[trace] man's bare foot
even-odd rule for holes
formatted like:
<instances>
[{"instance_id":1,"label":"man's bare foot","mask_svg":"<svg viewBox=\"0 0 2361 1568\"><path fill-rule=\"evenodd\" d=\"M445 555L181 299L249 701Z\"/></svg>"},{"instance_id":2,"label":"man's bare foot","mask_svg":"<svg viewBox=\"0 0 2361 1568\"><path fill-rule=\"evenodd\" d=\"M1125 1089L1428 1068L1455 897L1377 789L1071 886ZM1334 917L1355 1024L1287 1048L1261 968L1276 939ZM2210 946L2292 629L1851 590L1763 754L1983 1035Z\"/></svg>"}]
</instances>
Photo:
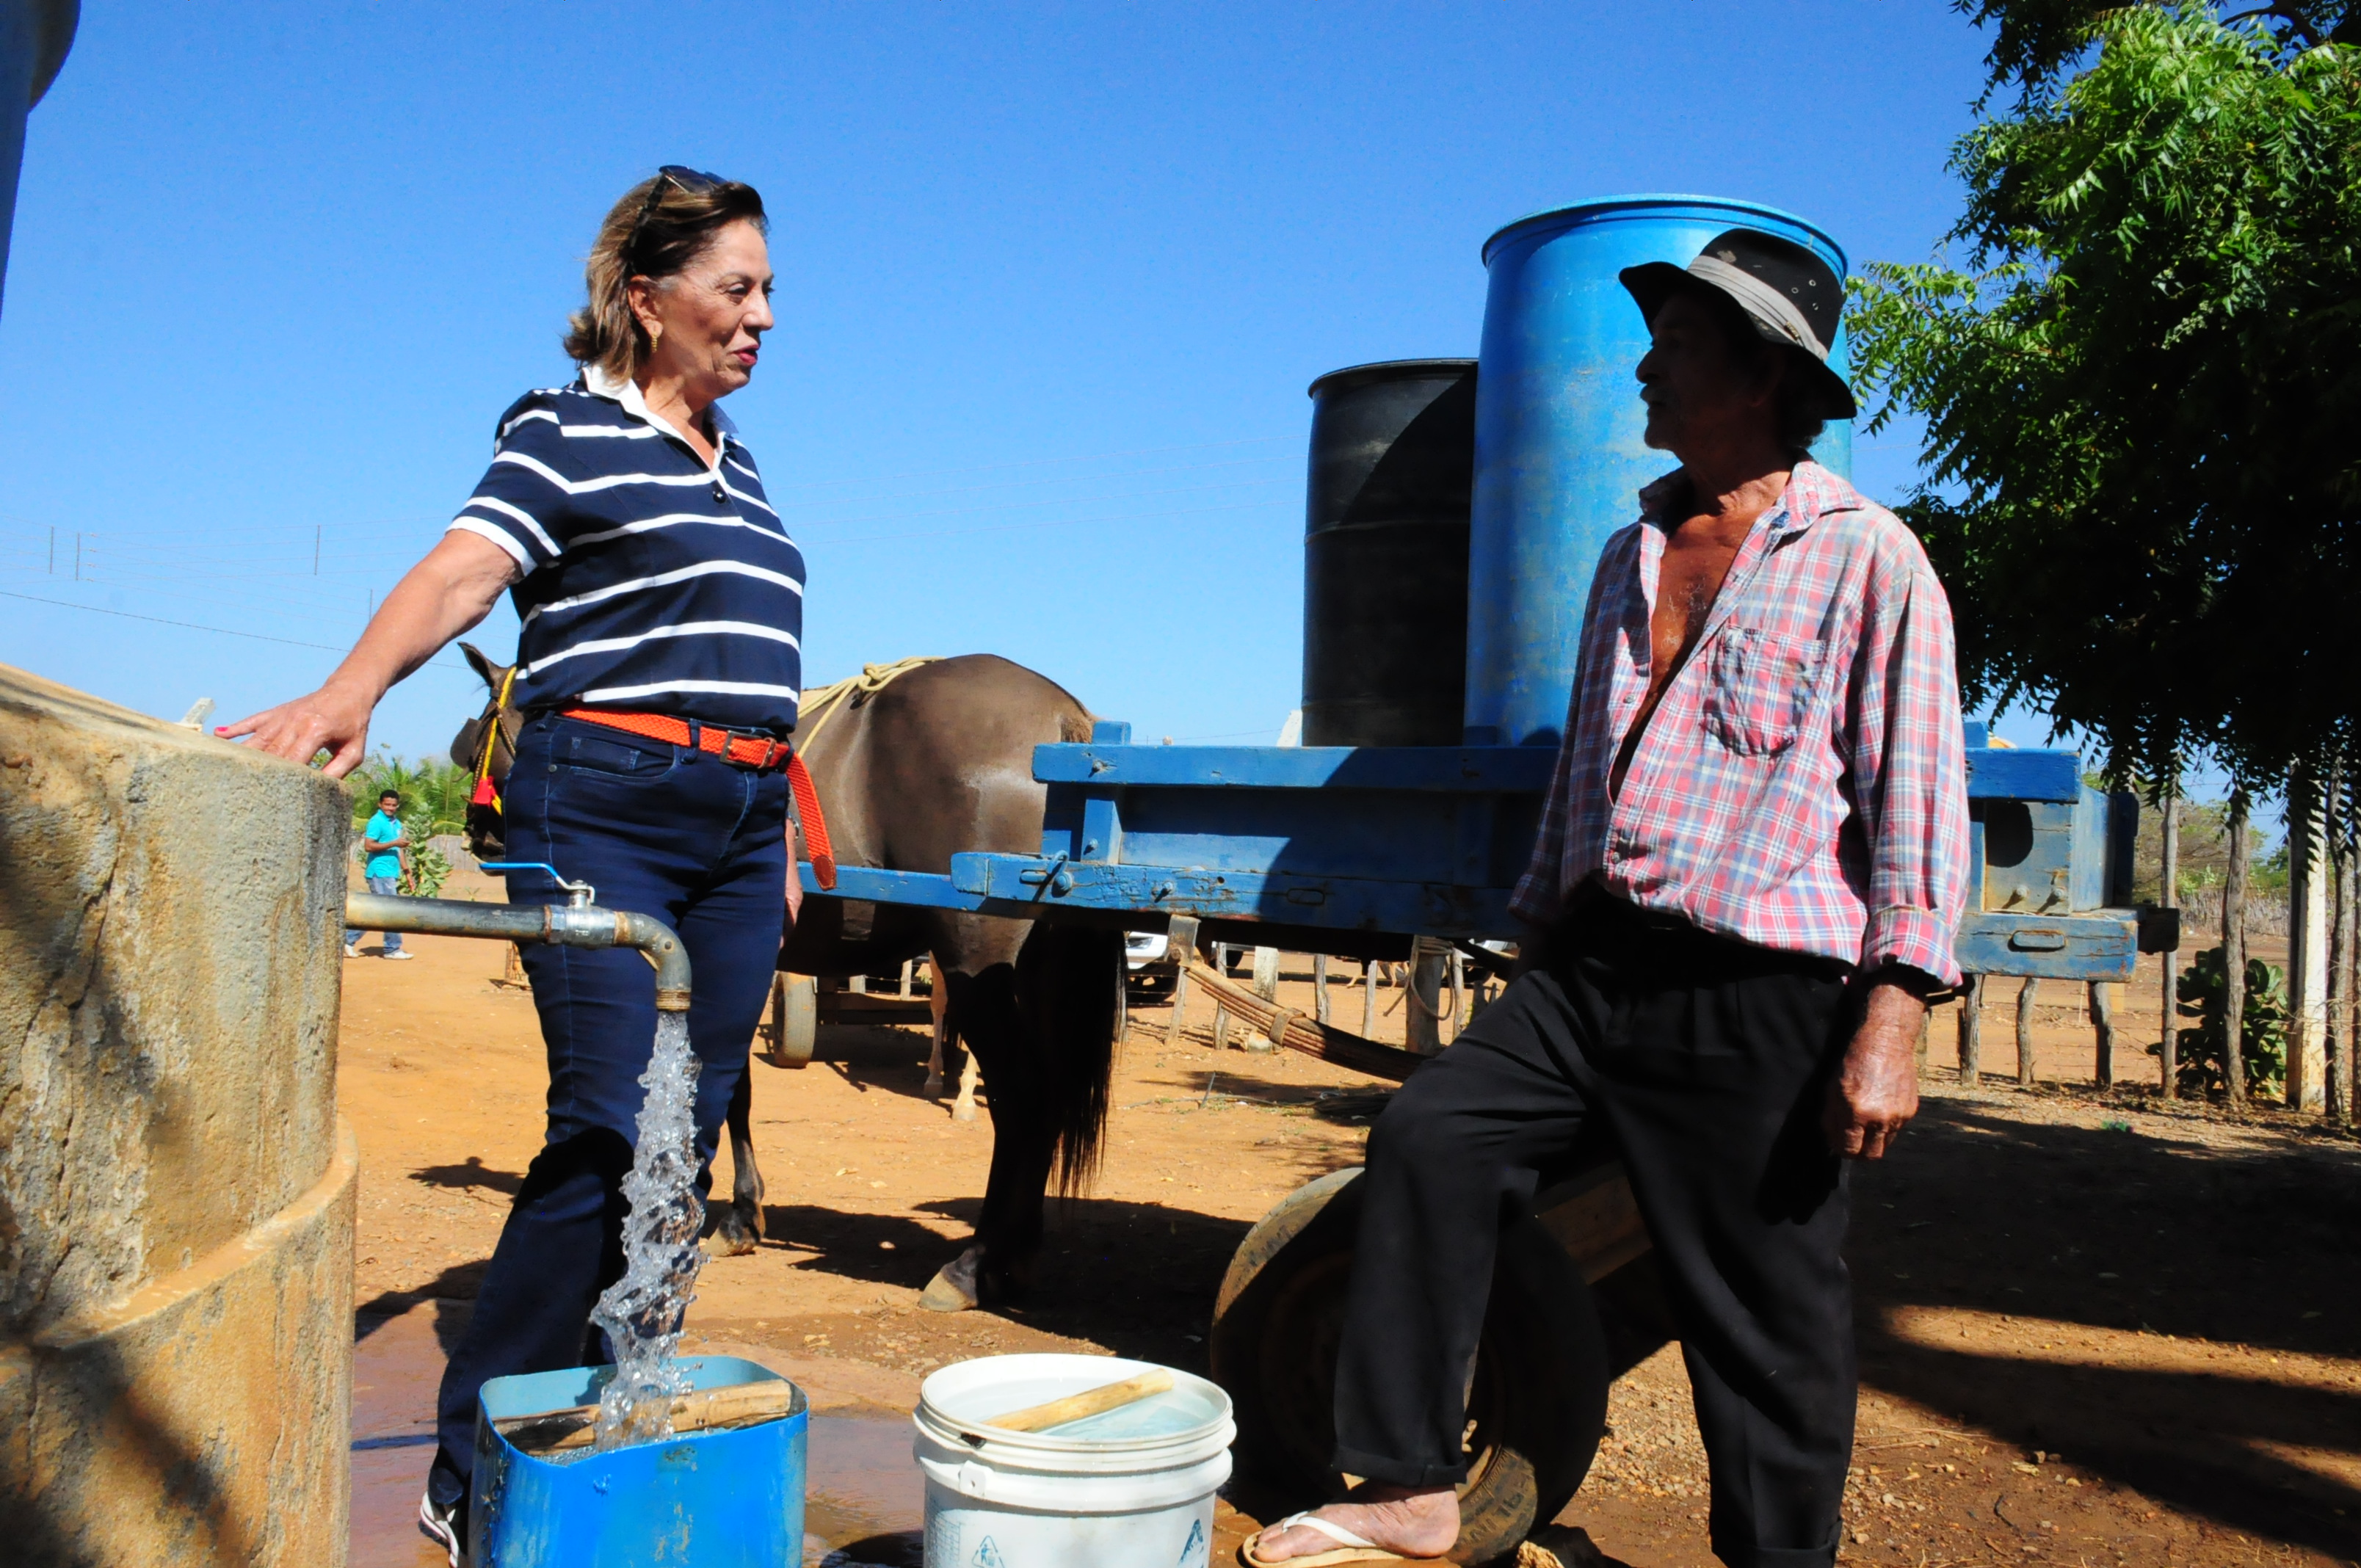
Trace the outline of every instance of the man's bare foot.
<instances>
[{"instance_id":1,"label":"man's bare foot","mask_svg":"<svg viewBox=\"0 0 2361 1568\"><path fill-rule=\"evenodd\" d=\"M1349 1501L1323 1506L1315 1514L1389 1552L1411 1558L1438 1558L1456 1541L1460 1519L1455 1492L1449 1486L1416 1488L1371 1482L1356 1489ZM1255 1539L1256 1556L1271 1563L1338 1550L1337 1541L1308 1526L1299 1525L1283 1531L1266 1530Z\"/></svg>"}]
</instances>

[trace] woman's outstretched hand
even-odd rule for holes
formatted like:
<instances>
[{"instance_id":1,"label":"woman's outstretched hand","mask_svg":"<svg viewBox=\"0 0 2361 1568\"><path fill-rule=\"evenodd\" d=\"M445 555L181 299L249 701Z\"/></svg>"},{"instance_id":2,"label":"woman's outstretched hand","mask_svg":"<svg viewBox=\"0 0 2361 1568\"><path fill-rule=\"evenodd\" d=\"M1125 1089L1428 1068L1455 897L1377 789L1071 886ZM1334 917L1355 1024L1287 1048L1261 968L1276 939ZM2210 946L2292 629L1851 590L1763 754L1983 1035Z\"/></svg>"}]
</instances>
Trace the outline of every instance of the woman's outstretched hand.
<instances>
[{"instance_id":1,"label":"woman's outstretched hand","mask_svg":"<svg viewBox=\"0 0 2361 1568\"><path fill-rule=\"evenodd\" d=\"M343 778L366 758L369 719L383 693L428 660L448 641L481 620L500 594L522 575L518 565L504 550L476 533L452 531L390 592L353 650L322 687L308 695L215 729L225 739L250 738L254 749L306 765L324 750L329 753L323 771L331 778Z\"/></svg>"},{"instance_id":2,"label":"woman's outstretched hand","mask_svg":"<svg viewBox=\"0 0 2361 1568\"><path fill-rule=\"evenodd\" d=\"M313 693L215 729L216 735L228 739L250 738L249 748L305 764L324 750L330 753L323 770L331 778L343 778L365 759L369 721L379 694L332 682Z\"/></svg>"}]
</instances>

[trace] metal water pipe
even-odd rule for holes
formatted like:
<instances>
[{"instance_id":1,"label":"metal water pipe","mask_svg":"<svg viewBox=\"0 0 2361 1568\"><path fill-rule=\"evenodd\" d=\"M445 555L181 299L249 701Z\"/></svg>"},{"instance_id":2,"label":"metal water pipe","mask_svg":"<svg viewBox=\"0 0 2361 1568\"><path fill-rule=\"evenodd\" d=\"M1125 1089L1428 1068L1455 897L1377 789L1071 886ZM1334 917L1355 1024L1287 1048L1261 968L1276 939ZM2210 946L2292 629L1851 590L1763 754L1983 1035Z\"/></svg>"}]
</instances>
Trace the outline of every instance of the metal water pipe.
<instances>
[{"instance_id":1,"label":"metal water pipe","mask_svg":"<svg viewBox=\"0 0 2361 1568\"><path fill-rule=\"evenodd\" d=\"M597 948L624 947L645 953L656 967L656 1008L661 1012L686 1013L691 1003L691 970L685 948L674 929L653 916L598 907L590 884L567 881L545 863L489 862L482 869L502 871L545 870L569 895L566 905L489 905L463 901L348 893L346 919L347 929L454 936Z\"/></svg>"}]
</instances>

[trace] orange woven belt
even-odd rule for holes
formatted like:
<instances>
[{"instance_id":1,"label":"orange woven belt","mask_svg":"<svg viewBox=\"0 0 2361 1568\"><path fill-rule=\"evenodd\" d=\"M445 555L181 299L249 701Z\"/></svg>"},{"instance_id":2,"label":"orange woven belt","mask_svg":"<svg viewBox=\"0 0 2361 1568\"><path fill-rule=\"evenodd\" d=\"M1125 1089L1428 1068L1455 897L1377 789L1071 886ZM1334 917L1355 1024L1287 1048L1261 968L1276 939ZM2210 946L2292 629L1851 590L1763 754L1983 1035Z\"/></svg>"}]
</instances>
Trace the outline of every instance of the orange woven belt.
<instances>
[{"instance_id":1,"label":"orange woven belt","mask_svg":"<svg viewBox=\"0 0 2361 1568\"><path fill-rule=\"evenodd\" d=\"M718 727L692 726L686 720L664 715L585 709L562 710L561 717L610 728L643 738L677 745L694 745L700 751L723 757L731 762L759 768L771 767L790 752L788 744L772 739L736 735Z\"/></svg>"},{"instance_id":2,"label":"orange woven belt","mask_svg":"<svg viewBox=\"0 0 2361 1568\"><path fill-rule=\"evenodd\" d=\"M787 743L771 739L735 735L716 727L697 726L670 716L585 709L561 710L561 717L603 726L643 738L677 745L696 744L697 749L750 767L769 768L784 756L789 785L796 804L816 880L823 889L833 889L837 881L835 861L817 790L803 759Z\"/></svg>"}]
</instances>

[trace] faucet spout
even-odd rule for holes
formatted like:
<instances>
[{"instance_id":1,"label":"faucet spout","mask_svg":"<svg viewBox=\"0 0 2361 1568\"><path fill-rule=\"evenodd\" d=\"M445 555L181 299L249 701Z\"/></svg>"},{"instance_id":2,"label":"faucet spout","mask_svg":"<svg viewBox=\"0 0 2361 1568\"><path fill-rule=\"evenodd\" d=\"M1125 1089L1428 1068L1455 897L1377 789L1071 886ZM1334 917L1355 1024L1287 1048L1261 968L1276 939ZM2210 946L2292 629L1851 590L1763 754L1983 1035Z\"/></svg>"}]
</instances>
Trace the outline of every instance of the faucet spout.
<instances>
[{"instance_id":1,"label":"faucet spout","mask_svg":"<svg viewBox=\"0 0 2361 1568\"><path fill-rule=\"evenodd\" d=\"M594 948L628 947L642 951L655 966L656 1006L660 1012L686 1012L689 1008L691 986L690 963L678 936L664 922L649 915L604 908L592 904L537 905L499 905L355 893L348 894L346 922L348 928L466 937Z\"/></svg>"}]
</instances>

